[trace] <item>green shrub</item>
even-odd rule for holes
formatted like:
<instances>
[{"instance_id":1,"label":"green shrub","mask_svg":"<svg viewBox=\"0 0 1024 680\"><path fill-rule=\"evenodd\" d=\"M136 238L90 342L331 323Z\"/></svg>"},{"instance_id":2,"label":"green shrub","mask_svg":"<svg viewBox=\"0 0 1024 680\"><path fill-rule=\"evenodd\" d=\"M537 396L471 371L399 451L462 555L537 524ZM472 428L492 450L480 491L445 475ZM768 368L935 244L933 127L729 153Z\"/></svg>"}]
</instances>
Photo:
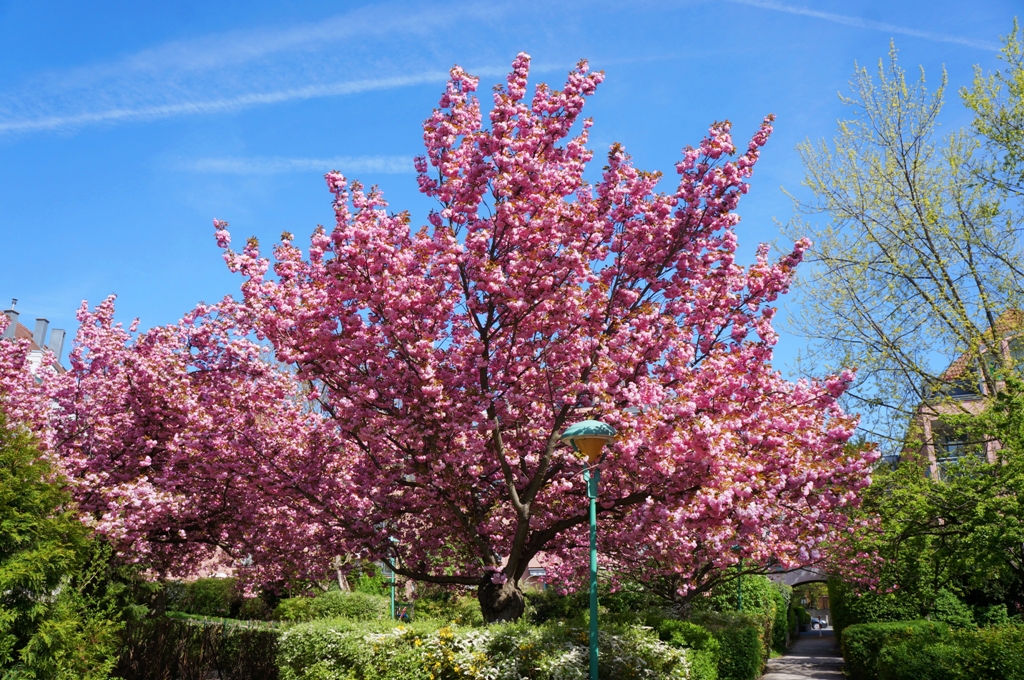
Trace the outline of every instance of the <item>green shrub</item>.
<instances>
[{"instance_id":1,"label":"green shrub","mask_svg":"<svg viewBox=\"0 0 1024 680\"><path fill-rule=\"evenodd\" d=\"M904 641L911 641L918 646L948 638L950 629L945 623L918 620L911 621L857 624L847 627L843 635L841 645L848 675L854 680L875 680L878 676L878 664L879 656L884 646L897 644Z\"/></svg>"},{"instance_id":2,"label":"green shrub","mask_svg":"<svg viewBox=\"0 0 1024 680\"><path fill-rule=\"evenodd\" d=\"M792 598L792 588L784 584L773 584L773 596L775 600L775 616L772 627L771 649L783 654L787 648L788 632L790 628L789 621L790 605Z\"/></svg>"},{"instance_id":3,"label":"green shrub","mask_svg":"<svg viewBox=\"0 0 1024 680\"><path fill-rule=\"evenodd\" d=\"M760 677L765 661L767 660L763 621L756 616L742 612L706 612L694 616L692 620L712 633L719 644L718 665L718 677L722 680L755 680Z\"/></svg>"},{"instance_id":4,"label":"green shrub","mask_svg":"<svg viewBox=\"0 0 1024 680\"><path fill-rule=\"evenodd\" d=\"M539 624L558 619L573 619L578 617L589 608L587 593L581 592L572 593L565 595L560 594L553 589L549 589L542 591L525 591L528 619L535 624Z\"/></svg>"},{"instance_id":5,"label":"green shrub","mask_svg":"<svg viewBox=\"0 0 1024 680\"><path fill-rule=\"evenodd\" d=\"M484 623L478 599L475 596L452 594L446 597L425 597L417 599L415 603L415 615L417 619L426 618L433 619L442 623L451 623L467 626L480 626Z\"/></svg>"},{"instance_id":6,"label":"green shrub","mask_svg":"<svg viewBox=\"0 0 1024 680\"><path fill-rule=\"evenodd\" d=\"M275 620L299 622L326 619L342 618L357 621L368 621L385 619L390 616L390 606L389 599L382 596L376 596L361 592L350 592L330 591L314 597L287 598L281 601L272 613Z\"/></svg>"},{"instance_id":7,"label":"green shrub","mask_svg":"<svg viewBox=\"0 0 1024 680\"><path fill-rule=\"evenodd\" d=\"M742 577L742 612L758 629L758 636L761 646L761 658L759 670L770 656L773 639L773 628L775 624L778 604L778 589L766 576L752 575ZM693 606L694 612L734 612L739 599L739 583L734 579L718 585L706 596L695 599Z\"/></svg>"},{"instance_id":8,"label":"green shrub","mask_svg":"<svg viewBox=\"0 0 1024 680\"><path fill-rule=\"evenodd\" d=\"M176 611L210 617L237 618L244 600L234 578L204 578L184 583L182 591L173 593L173 601L169 592L169 608Z\"/></svg>"},{"instance_id":9,"label":"green shrub","mask_svg":"<svg viewBox=\"0 0 1024 680\"><path fill-rule=\"evenodd\" d=\"M809 625L811 621L811 616L807 612L805 608L799 605L795 605L793 608L795 618L798 625Z\"/></svg>"},{"instance_id":10,"label":"green shrub","mask_svg":"<svg viewBox=\"0 0 1024 680\"><path fill-rule=\"evenodd\" d=\"M660 639L674 647L691 649L692 653L690 657L691 665L691 680L718 680L718 663L721 645L708 629L691 622L665 618L650 622Z\"/></svg>"},{"instance_id":11,"label":"green shrub","mask_svg":"<svg viewBox=\"0 0 1024 680\"><path fill-rule=\"evenodd\" d=\"M360 623L342 620L312 622L295 626L281 635L278 660L282 680L448 680L520 679L542 680L583 679L588 675L588 635L585 629L557 623L537 626L524 622L475 628L449 626L435 627L426 622L394 627L377 623ZM644 628L633 626L603 630L600 637L601 658L600 677L604 680L647 677L680 680L688 678L690 651L672 648Z\"/></svg>"},{"instance_id":12,"label":"green shrub","mask_svg":"<svg viewBox=\"0 0 1024 680\"><path fill-rule=\"evenodd\" d=\"M885 645L881 648L876 665L878 680L958 680L963 677L962 667L959 667L958 651L954 645L944 641L923 644L918 638Z\"/></svg>"},{"instance_id":13,"label":"green shrub","mask_svg":"<svg viewBox=\"0 0 1024 680\"><path fill-rule=\"evenodd\" d=\"M87 680L105 679L117 658L119 636L125 622L144 614L146 608L135 601L136 595L148 589L134 570L117 563L110 546L92 537L79 519L64 482L48 458L41 456L28 434L9 428L0 410L0 675L4 678L71 678Z\"/></svg>"},{"instance_id":14,"label":"green shrub","mask_svg":"<svg viewBox=\"0 0 1024 680\"><path fill-rule=\"evenodd\" d=\"M375 595L389 595L391 582L378 570L372 572L366 571L359 573L357 577L352 580L352 591Z\"/></svg>"},{"instance_id":15,"label":"green shrub","mask_svg":"<svg viewBox=\"0 0 1024 680\"><path fill-rule=\"evenodd\" d=\"M792 637L798 635L799 623L797 614L794 607L791 606L787 613L787 629Z\"/></svg>"},{"instance_id":16,"label":"green shrub","mask_svg":"<svg viewBox=\"0 0 1024 680\"><path fill-rule=\"evenodd\" d=\"M868 623L908 621L918 620L929 612L922 593L908 593L899 591L882 593L868 591L859 592L851 585L834 578L828 580L828 591L831 617L837 640L841 643L844 629L850 625Z\"/></svg>"},{"instance_id":17,"label":"green shrub","mask_svg":"<svg viewBox=\"0 0 1024 680\"><path fill-rule=\"evenodd\" d=\"M1024 626L1009 624L985 628L956 630L948 638L922 645L919 640L908 640L884 646L879 656L878 667L880 680L1024 680Z\"/></svg>"},{"instance_id":18,"label":"green shrub","mask_svg":"<svg viewBox=\"0 0 1024 680\"><path fill-rule=\"evenodd\" d=\"M981 626L994 626L1008 624L1010 620L1006 604L1002 603L994 605L987 605L975 606L973 612L975 621Z\"/></svg>"},{"instance_id":19,"label":"green shrub","mask_svg":"<svg viewBox=\"0 0 1024 680\"><path fill-rule=\"evenodd\" d=\"M931 619L949 624L952 628L972 628L976 626L973 611L950 590L943 588L938 591L932 612Z\"/></svg>"}]
</instances>

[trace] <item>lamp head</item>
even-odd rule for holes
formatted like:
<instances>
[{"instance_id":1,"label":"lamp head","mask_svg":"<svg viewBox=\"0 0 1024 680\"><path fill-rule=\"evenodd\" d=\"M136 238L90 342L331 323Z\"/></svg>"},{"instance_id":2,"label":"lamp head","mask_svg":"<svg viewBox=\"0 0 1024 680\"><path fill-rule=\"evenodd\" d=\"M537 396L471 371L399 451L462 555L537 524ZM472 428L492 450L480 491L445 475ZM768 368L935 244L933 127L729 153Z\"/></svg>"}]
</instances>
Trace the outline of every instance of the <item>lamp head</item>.
<instances>
[{"instance_id":1,"label":"lamp head","mask_svg":"<svg viewBox=\"0 0 1024 680\"><path fill-rule=\"evenodd\" d=\"M559 439L571 445L575 451L585 457L591 466L600 460L602 450L605 444L615 438L616 434L615 429L605 423L595 420L587 420L570 425Z\"/></svg>"}]
</instances>

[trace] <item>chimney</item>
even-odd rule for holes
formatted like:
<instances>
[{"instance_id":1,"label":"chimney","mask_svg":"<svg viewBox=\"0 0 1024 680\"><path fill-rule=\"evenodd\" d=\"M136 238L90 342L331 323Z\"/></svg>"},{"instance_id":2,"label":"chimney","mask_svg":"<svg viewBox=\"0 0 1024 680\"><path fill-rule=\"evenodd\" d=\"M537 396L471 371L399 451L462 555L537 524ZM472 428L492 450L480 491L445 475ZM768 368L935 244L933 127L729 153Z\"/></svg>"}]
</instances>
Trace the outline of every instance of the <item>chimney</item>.
<instances>
[{"instance_id":1,"label":"chimney","mask_svg":"<svg viewBox=\"0 0 1024 680\"><path fill-rule=\"evenodd\" d=\"M39 348L45 348L45 343L46 335L48 328L48 320L43 318L37 318L33 335L33 340Z\"/></svg>"},{"instance_id":2,"label":"chimney","mask_svg":"<svg viewBox=\"0 0 1024 680\"><path fill-rule=\"evenodd\" d=\"M65 331L61 329L54 329L50 335L50 341L48 348L54 353L57 363L60 363L63 346L65 339Z\"/></svg>"},{"instance_id":3,"label":"chimney","mask_svg":"<svg viewBox=\"0 0 1024 680\"><path fill-rule=\"evenodd\" d=\"M5 310L4 313L9 319L9 323L2 336L5 339L14 339L18 322L19 312L15 311L14 307L16 306L17 300L12 298L11 308L9 310Z\"/></svg>"}]
</instances>

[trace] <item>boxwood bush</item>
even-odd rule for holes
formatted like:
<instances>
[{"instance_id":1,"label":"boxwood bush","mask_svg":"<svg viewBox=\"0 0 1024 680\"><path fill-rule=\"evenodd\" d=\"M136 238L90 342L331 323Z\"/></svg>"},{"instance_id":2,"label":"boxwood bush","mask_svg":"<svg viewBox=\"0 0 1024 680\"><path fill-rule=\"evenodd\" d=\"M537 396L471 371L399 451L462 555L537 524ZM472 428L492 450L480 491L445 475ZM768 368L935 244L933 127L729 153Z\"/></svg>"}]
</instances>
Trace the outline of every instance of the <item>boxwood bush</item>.
<instances>
[{"instance_id":1,"label":"boxwood bush","mask_svg":"<svg viewBox=\"0 0 1024 680\"><path fill-rule=\"evenodd\" d=\"M879 674L878 663L883 647L905 642L917 647L949 637L949 626L945 623L922 620L910 621L857 624L847 627L843 633L841 645L847 673L852 680L876 680Z\"/></svg>"}]
</instances>

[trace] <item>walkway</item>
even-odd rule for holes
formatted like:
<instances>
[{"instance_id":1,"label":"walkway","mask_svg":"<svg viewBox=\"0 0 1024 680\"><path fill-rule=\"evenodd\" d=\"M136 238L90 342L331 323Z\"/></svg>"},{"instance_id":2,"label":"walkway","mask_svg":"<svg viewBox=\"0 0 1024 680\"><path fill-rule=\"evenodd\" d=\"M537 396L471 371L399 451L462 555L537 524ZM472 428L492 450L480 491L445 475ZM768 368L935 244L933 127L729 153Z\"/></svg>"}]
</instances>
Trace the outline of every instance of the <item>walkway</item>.
<instances>
[{"instance_id":1,"label":"walkway","mask_svg":"<svg viewBox=\"0 0 1024 680\"><path fill-rule=\"evenodd\" d=\"M784 656L769 660L762 680L844 680L844 675L841 670L842 658L831 630L821 631L820 637L818 631L804 632Z\"/></svg>"}]
</instances>

